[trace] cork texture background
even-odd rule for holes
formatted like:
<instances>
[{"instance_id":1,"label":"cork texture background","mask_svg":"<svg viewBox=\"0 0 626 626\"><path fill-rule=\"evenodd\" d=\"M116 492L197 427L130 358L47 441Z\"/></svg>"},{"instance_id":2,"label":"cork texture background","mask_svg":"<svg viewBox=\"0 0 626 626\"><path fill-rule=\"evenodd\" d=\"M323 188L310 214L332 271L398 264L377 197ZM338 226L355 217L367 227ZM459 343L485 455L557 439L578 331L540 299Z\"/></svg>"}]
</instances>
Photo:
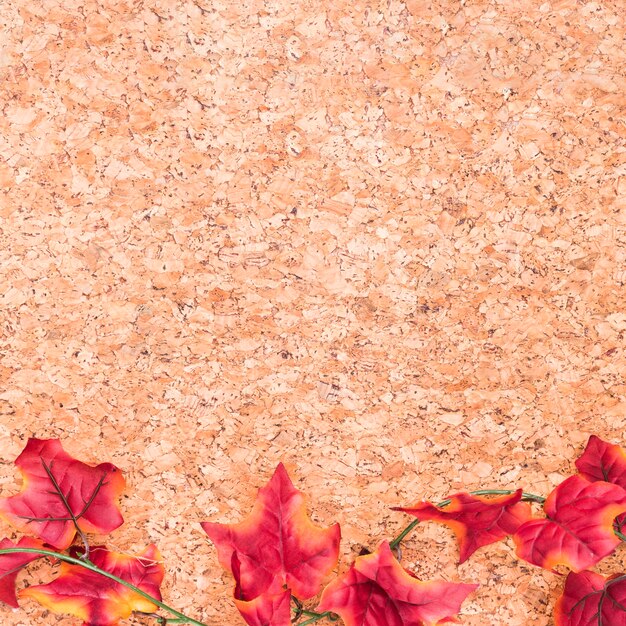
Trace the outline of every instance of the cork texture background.
<instances>
[{"instance_id":1,"label":"cork texture background","mask_svg":"<svg viewBox=\"0 0 626 626\"><path fill-rule=\"evenodd\" d=\"M132 553L155 541L166 564L164 601L211 625L242 623L231 602L232 580L221 568L199 521L239 522L279 461L284 461L318 525L342 523L342 572L361 548L395 536L411 518L388 509L466 489L521 487L544 496L570 472L590 433L623 445L626 425L625 346L626 174L624 3L615 1L293 0L5 0L0 9L0 496L16 494L20 484L13 463L29 436L60 437L69 453L89 463L112 461L124 471L128 485L121 507L127 523L107 539L115 548ZM403 563L421 577L482 584L463 605L464 626L549 626L563 578L518 561L510 540L482 549L459 568L453 534L435 523L423 523L405 544ZM6 626L78 624L25 601L20 611L0 608ZM604 573L625 567L624 549L598 567ZM38 580L46 571L36 567L19 585ZM131 624L155 624L155 619L132 617ZM0 536L15 536L2 521Z\"/></svg>"}]
</instances>

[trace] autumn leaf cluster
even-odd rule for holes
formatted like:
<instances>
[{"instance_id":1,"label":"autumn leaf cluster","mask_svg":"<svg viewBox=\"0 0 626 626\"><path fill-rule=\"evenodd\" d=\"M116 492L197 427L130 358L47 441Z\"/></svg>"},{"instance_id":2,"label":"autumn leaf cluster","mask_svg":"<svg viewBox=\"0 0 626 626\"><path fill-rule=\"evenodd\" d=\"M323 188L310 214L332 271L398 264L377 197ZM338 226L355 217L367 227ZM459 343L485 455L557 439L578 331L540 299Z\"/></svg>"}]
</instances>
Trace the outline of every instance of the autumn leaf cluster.
<instances>
[{"instance_id":1,"label":"autumn leaf cluster","mask_svg":"<svg viewBox=\"0 0 626 626\"><path fill-rule=\"evenodd\" d=\"M614 551L626 538L621 531L626 521L626 454L620 447L591 436L584 452L575 462L578 473L564 480L548 495L543 504L543 516L535 517L528 505L520 501L523 496L521 489L511 496L488 501L464 493L451 496L445 508L422 502L413 507L400 509L422 520L437 520L451 527L459 540L461 563L477 549L512 534L518 557L534 565L551 570L558 566L569 567L564 589L555 606L555 626L626 626L626 574L620 572L607 578L588 570Z\"/></svg>"},{"instance_id":2,"label":"autumn leaf cluster","mask_svg":"<svg viewBox=\"0 0 626 626\"><path fill-rule=\"evenodd\" d=\"M348 569L337 574L341 532L338 524L319 529L307 516L305 496L295 488L284 466L280 463L268 483L260 489L251 513L236 525L204 521L201 526L217 549L217 559L234 578L233 599L244 621L251 626L288 626L293 623L310 624L323 619L340 620L347 626L431 626L455 620L464 600L478 586L468 582L422 581L400 563L397 546L417 521L437 521L450 527L458 539L461 563L482 547L511 536L518 558L546 569L565 568L570 569L554 611L556 626L626 626L626 573L603 577L591 569L626 540L621 528L626 525L626 452L593 435L576 463L578 473L565 479L545 498L518 489L454 494L439 503L423 502L396 508L415 519L397 539L379 542L375 550L358 555ZM24 479L21 493L0 500L0 516L27 535L15 542L7 538L0 541L0 601L16 607L20 598L32 598L54 612L75 615L87 626L114 626L134 612L153 614L165 625L170 619L155 615L159 608L171 611L177 623L203 624L171 609L161 601L160 587L165 572L157 547L151 544L139 555L128 555L89 544L89 534L107 534L124 523L117 502L125 484L121 471L109 462L93 467L69 457L58 440L31 439L15 462ZM48 584L27 586L16 593L15 585L20 570L36 559L55 557L62 561L53 579ZM530 503L543 505L541 514Z\"/></svg>"},{"instance_id":3,"label":"autumn leaf cluster","mask_svg":"<svg viewBox=\"0 0 626 626\"><path fill-rule=\"evenodd\" d=\"M316 528L307 518L303 495L293 486L284 466L280 464L268 484L260 490L253 510L246 520L238 524L203 523L202 527L217 547L220 562L235 578L235 603L249 626L288 626L291 622L290 597L295 597L299 603L318 595L324 580L338 562L340 531L338 524L326 529ZM317 611L338 614L347 626L402 625L438 624L447 621L457 613L463 600L478 585L442 582L421 582L400 564L384 540L373 553L358 557L347 572L334 579L323 590Z\"/></svg>"},{"instance_id":4,"label":"autumn leaf cluster","mask_svg":"<svg viewBox=\"0 0 626 626\"><path fill-rule=\"evenodd\" d=\"M15 462L23 477L23 488L20 494L0 500L0 515L17 529L35 538L25 537L15 543L6 538L0 542L0 549L21 548L62 551L68 549L71 557L88 557L91 564L134 585L156 600L161 600L159 588L164 576L164 569L157 547L151 544L139 555L133 556L110 551L104 546L72 545L77 535L84 537L89 533L106 534L119 527L124 521L116 503L125 486L121 471L109 462L93 467L76 460L66 453L58 439L42 440L31 438ZM15 582L19 569L44 555L31 552L0 554L0 600L14 607L18 607L18 597L34 599L53 612L70 614L82 619L85 626L113 626L136 611L152 612L157 606L119 583L79 564L61 563L56 578L47 584L29 586L15 593Z\"/></svg>"}]
</instances>

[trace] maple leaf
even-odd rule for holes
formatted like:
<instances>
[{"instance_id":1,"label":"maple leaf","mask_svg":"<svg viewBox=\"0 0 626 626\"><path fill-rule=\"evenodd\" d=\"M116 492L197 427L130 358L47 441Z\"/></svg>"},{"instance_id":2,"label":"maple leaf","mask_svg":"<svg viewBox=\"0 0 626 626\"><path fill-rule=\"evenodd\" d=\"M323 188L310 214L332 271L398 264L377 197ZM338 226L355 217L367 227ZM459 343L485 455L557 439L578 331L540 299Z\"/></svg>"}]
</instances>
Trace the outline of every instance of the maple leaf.
<instances>
[{"instance_id":1,"label":"maple leaf","mask_svg":"<svg viewBox=\"0 0 626 626\"><path fill-rule=\"evenodd\" d=\"M157 609L156 605L119 583L81 566L62 562L60 566L59 576L50 583L28 587L19 592L19 597L28 597L34 599L46 608L54 612L74 615L84 621L83 626L116 626L120 619L128 618L133 611L151 612ZM151 545L138 557L108 551L105 546L94 546L90 552L92 564L132 584L156 599L162 600L159 588L164 576L164 569L160 561L161 557L155 545Z\"/></svg>"},{"instance_id":2,"label":"maple leaf","mask_svg":"<svg viewBox=\"0 0 626 626\"><path fill-rule=\"evenodd\" d=\"M427 502L421 502L411 507L393 507L393 510L403 511L414 516L421 521L430 520L440 521L450 527L458 538L460 549L460 563L464 562L480 547L496 542L515 532L521 524L532 518L531 506L521 500L523 490L519 489L514 494L501 496L490 499L465 493L456 494L449 497L450 503L444 509Z\"/></svg>"},{"instance_id":3,"label":"maple leaf","mask_svg":"<svg viewBox=\"0 0 626 626\"><path fill-rule=\"evenodd\" d=\"M340 537L340 529L338 523L324 530L317 527L307 518L304 495L293 486L285 468L281 462L266 486L260 489L251 513L245 521L235 524L227 524L203 522L202 527L217 548L219 563L232 573L236 581L239 599L249 601L263 594L273 595L281 593L285 587L298 598L307 599L317 595L323 579L337 563Z\"/></svg>"},{"instance_id":4,"label":"maple leaf","mask_svg":"<svg viewBox=\"0 0 626 626\"><path fill-rule=\"evenodd\" d=\"M264 593L249 601L244 601L235 599L235 604L243 618L249 626L291 626L291 613L290 609L291 597L289 590L286 590L278 594L272 594Z\"/></svg>"},{"instance_id":5,"label":"maple leaf","mask_svg":"<svg viewBox=\"0 0 626 626\"><path fill-rule=\"evenodd\" d=\"M291 594L288 589L276 594L267 592L248 600L243 599L241 587L239 582L241 578L240 571L240 564L237 556L237 552L233 552L231 566L232 572L236 582L234 597L235 605L246 622L250 626L291 626Z\"/></svg>"},{"instance_id":6,"label":"maple leaf","mask_svg":"<svg viewBox=\"0 0 626 626\"><path fill-rule=\"evenodd\" d=\"M555 607L555 626L626 626L626 574L619 574L606 578L596 573L586 570L579 573L570 572L567 577L563 594L559 598Z\"/></svg>"},{"instance_id":7,"label":"maple leaf","mask_svg":"<svg viewBox=\"0 0 626 626\"><path fill-rule=\"evenodd\" d=\"M515 542L517 555L524 560L547 569L551 569L558 564L567 566L576 572L592 566L613 551L620 542L612 530L615 517L626 512L626 491L617 485L605 482L591 482L579 475L575 475L565 480L551 492L543 505L547 518L530 520L519 527L513 538Z\"/></svg>"},{"instance_id":8,"label":"maple leaf","mask_svg":"<svg viewBox=\"0 0 626 626\"><path fill-rule=\"evenodd\" d=\"M592 482L597 481L603 481L617 484L626 490L626 452L617 445L606 442L593 434L589 439L583 454L574 462L580 474Z\"/></svg>"},{"instance_id":9,"label":"maple leaf","mask_svg":"<svg viewBox=\"0 0 626 626\"><path fill-rule=\"evenodd\" d=\"M73 458L64 451L58 439L42 440L30 437L25 448L15 461L23 478L22 492L16 496L0 499L0 516L23 532L34 534L57 549L65 549L71 545L77 531L103 534L112 531L124 522L115 502L124 488L124 480L121 471L110 463L103 463L95 467L83 463Z\"/></svg>"},{"instance_id":10,"label":"maple leaf","mask_svg":"<svg viewBox=\"0 0 626 626\"><path fill-rule=\"evenodd\" d=\"M15 583L19 571L29 563L42 557L42 555L23 552L25 553L18 553L4 554L0 555L0 601L4 602L17 609L18 604L15 592ZM44 546L42 542L34 538L22 537L16 545L7 538L0 540L0 549L19 548L43 548Z\"/></svg>"},{"instance_id":11,"label":"maple leaf","mask_svg":"<svg viewBox=\"0 0 626 626\"><path fill-rule=\"evenodd\" d=\"M591 481L604 481L616 484L626 489L626 452L617 445L606 442L593 434L589 439L583 454L576 460L575 464L580 474ZM616 526L620 531L626 523L626 514L616 518Z\"/></svg>"},{"instance_id":12,"label":"maple leaf","mask_svg":"<svg viewBox=\"0 0 626 626\"><path fill-rule=\"evenodd\" d=\"M330 611L339 615L347 626L428 626L454 620L453 616L458 612L463 601L479 585L438 581L423 582L401 566L394 556L387 542L382 542L375 552L357 558L347 573L335 579L324 589L317 611Z\"/></svg>"}]
</instances>

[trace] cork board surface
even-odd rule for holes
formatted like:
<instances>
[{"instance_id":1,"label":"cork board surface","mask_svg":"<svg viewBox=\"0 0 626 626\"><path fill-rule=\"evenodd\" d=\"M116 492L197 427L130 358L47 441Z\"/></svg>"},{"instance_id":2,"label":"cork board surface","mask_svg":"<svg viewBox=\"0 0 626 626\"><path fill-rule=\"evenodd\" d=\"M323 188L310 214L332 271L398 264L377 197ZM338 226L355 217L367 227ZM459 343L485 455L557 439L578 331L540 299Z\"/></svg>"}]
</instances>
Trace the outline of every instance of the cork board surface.
<instances>
[{"instance_id":1,"label":"cork board surface","mask_svg":"<svg viewBox=\"0 0 626 626\"><path fill-rule=\"evenodd\" d=\"M626 221L624 4L615 1L355 0L323 3L307 0L11 0L0 3L0 496L13 495L19 486L12 462L30 436L62 438L67 451L87 462L112 461L124 471L129 485L121 505L127 522L108 539L118 550L132 552L157 542L166 568L165 601L210 625L242 623L231 603L232 581L222 570L199 521L240 521L279 461L284 461L318 524L342 523L342 572L361 548L394 536L410 520L388 508L465 489L521 487L545 495L570 472L590 433L623 445L626 420L624 373ZM551 610L563 579L517 561L510 541L482 549L460 568L452 533L432 523L420 525L405 545L403 563L421 577L481 583L462 609L465 626L552 624ZM77 624L25 601L21 610L0 609L7 626ZM599 568L606 573L625 560L623 550ZM129 623L154 625L154 620L135 616Z\"/></svg>"}]
</instances>

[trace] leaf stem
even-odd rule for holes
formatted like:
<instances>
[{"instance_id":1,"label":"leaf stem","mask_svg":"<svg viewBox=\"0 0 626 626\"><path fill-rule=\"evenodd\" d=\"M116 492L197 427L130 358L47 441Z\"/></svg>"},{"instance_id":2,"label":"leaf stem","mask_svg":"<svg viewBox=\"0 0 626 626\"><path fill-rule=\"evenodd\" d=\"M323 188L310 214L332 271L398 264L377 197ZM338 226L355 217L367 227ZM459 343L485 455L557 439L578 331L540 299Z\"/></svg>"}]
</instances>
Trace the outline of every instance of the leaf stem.
<instances>
[{"instance_id":1,"label":"leaf stem","mask_svg":"<svg viewBox=\"0 0 626 626\"><path fill-rule=\"evenodd\" d=\"M420 519L415 519L395 538L391 541L389 545L392 550L396 549L400 543L419 523ZM517 490L494 489L483 489L470 492L470 495L513 495ZM527 492L522 492L521 500L535 502L541 504L545 503L545 497ZM437 507L445 507L451 503L451 499L448 498L436 504Z\"/></svg>"},{"instance_id":2,"label":"leaf stem","mask_svg":"<svg viewBox=\"0 0 626 626\"><path fill-rule=\"evenodd\" d=\"M25 553L38 554L42 556L48 556L69 563L80 566L86 569L99 574L120 584L154 604L179 619L170 621L192 624L196 626L209 626L196 620L169 606L128 582L107 571L100 568L89 561L84 560L51 550L32 548L8 548L6 549L0 549L0 555L4 554Z\"/></svg>"},{"instance_id":3,"label":"leaf stem","mask_svg":"<svg viewBox=\"0 0 626 626\"><path fill-rule=\"evenodd\" d=\"M291 621L297 624L297 626L303 626L314 623L322 619L326 618L331 621L335 621L339 618L337 615L329 611L322 613L305 609L301 601L295 596L291 595L291 599L295 606L291 608L295 614ZM301 622L297 622L301 616L311 617L311 619Z\"/></svg>"},{"instance_id":4,"label":"leaf stem","mask_svg":"<svg viewBox=\"0 0 626 626\"><path fill-rule=\"evenodd\" d=\"M626 524L626 517L622 516L616 518L613 525L614 534L622 541L626 541L626 534L622 533L622 529ZM619 521L621 518L621 522Z\"/></svg>"},{"instance_id":5,"label":"leaf stem","mask_svg":"<svg viewBox=\"0 0 626 626\"><path fill-rule=\"evenodd\" d=\"M303 609L299 610L300 614L304 615L308 617L315 617L319 618L322 614L315 611Z\"/></svg>"},{"instance_id":6,"label":"leaf stem","mask_svg":"<svg viewBox=\"0 0 626 626\"><path fill-rule=\"evenodd\" d=\"M31 521L36 521L40 522L51 521L72 521L76 532L79 536L84 546L84 553L80 556L83 561L89 561L90 547L86 536L78 524L78 519L83 516L92 503L98 493L103 485L107 474L101 476L92 494L79 514L75 515L68 501L52 471L52 461L49 466L42 457L41 460L42 465L58 496L61 500L70 517L68 519L60 518L53 519L43 518L25 518Z\"/></svg>"},{"instance_id":7,"label":"leaf stem","mask_svg":"<svg viewBox=\"0 0 626 626\"><path fill-rule=\"evenodd\" d=\"M302 614L309 616L311 616L310 619L301 622L296 626L304 626L315 623L325 618L331 621L335 621L339 618L333 612L327 611L323 613L319 613L312 611L302 611Z\"/></svg>"}]
</instances>

